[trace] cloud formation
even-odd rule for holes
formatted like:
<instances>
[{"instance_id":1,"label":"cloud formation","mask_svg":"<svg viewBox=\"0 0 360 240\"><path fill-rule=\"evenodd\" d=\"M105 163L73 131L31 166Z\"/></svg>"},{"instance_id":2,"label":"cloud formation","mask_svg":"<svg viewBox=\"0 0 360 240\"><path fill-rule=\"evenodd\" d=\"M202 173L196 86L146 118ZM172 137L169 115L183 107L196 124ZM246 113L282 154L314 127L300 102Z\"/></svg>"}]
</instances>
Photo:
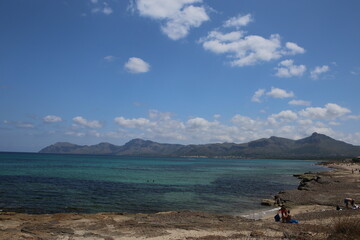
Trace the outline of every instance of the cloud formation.
<instances>
[{"instance_id":1,"label":"cloud formation","mask_svg":"<svg viewBox=\"0 0 360 240\"><path fill-rule=\"evenodd\" d=\"M118 117L113 120L119 125L126 128L140 128L147 127L152 125L151 121L145 118L140 118L126 119L123 117Z\"/></svg>"},{"instance_id":2,"label":"cloud formation","mask_svg":"<svg viewBox=\"0 0 360 240\"><path fill-rule=\"evenodd\" d=\"M78 116L73 118L73 122L75 123L76 127L80 127L95 128L101 128L102 126L102 125L99 120L98 122L97 120L90 121L86 119L81 116Z\"/></svg>"},{"instance_id":3,"label":"cloud formation","mask_svg":"<svg viewBox=\"0 0 360 240\"><path fill-rule=\"evenodd\" d=\"M48 115L44 117L43 120L45 123L52 123L61 122L62 120L62 118L58 116L54 115Z\"/></svg>"},{"instance_id":4,"label":"cloud formation","mask_svg":"<svg viewBox=\"0 0 360 240\"><path fill-rule=\"evenodd\" d=\"M285 60L284 60L279 63L277 68L275 68L277 71L275 75L279 77L287 78L292 77L298 77L303 75L306 70L306 69L305 65L294 65L294 61L289 59Z\"/></svg>"},{"instance_id":5,"label":"cloud formation","mask_svg":"<svg viewBox=\"0 0 360 240\"><path fill-rule=\"evenodd\" d=\"M311 102L303 100L292 100L287 103L291 105L303 106L307 106L311 105Z\"/></svg>"},{"instance_id":6,"label":"cloud formation","mask_svg":"<svg viewBox=\"0 0 360 240\"><path fill-rule=\"evenodd\" d=\"M64 127L64 135L76 137L91 137L102 138L103 141L111 141L112 138L122 139L126 141L133 138L143 138L161 142L194 144L222 142L246 142L260 138L274 136L285 137L293 139L301 138L309 135L314 132L323 133L338 139L345 140L351 140L352 143L356 142L360 143L360 134L345 134L332 129L349 121L359 121L360 117L355 115L351 115L351 110L334 103L328 103L322 107L306 107L297 111L288 109L270 113L260 118L253 118L239 113L234 115L228 120L220 121L220 116L217 114L208 119L201 116L193 116L183 120L174 118L175 114L167 112L161 112L157 110L150 110L147 116L143 116L136 118L128 118L125 116L119 116L114 118L114 122L118 128L116 131L102 128L101 122L97 120L88 120L81 116L74 117L72 128ZM285 98L292 95L292 92L277 88L273 88L269 91L262 89L259 95L271 97ZM23 122L19 122L3 121L4 124L12 127L21 128L34 129L34 124ZM59 120L56 115L48 115L42 119L46 119L50 122L55 122ZM349 137L359 137L354 140Z\"/></svg>"},{"instance_id":7,"label":"cloud formation","mask_svg":"<svg viewBox=\"0 0 360 240\"><path fill-rule=\"evenodd\" d=\"M146 62L140 58L134 57L132 57L125 63L124 67L128 72L137 74L138 73L145 73L149 71L150 71L150 64Z\"/></svg>"},{"instance_id":8,"label":"cloud formation","mask_svg":"<svg viewBox=\"0 0 360 240\"><path fill-rule=\"evenodd\" d=\"M250 14L249 14L242 16L240 15L236 17L233 17L227 20L223 25L225 27L234 27L239 28L247 25L251 22L253 21L252 15Z\"/></svg>"},{"instance_id":9,"label":"cloud formation","mask_svg":"<svg viewBox=\"0 0 360 240\"><path fill-rule=\"evenodd\" d=\"M285 45L287 50L286 49L286 54L290 55L301 54L305 53L305 49L299 46L295 43L291 42L287 42Z\"/></svg>"},{"instance_id":10,"label":"cloud formation","mask_svg":"<svg viewBox=\"0 0 360 240\"><path fill-rule=\"evenodd\" d=\"M270 91L265 94L274 98L288 98L293 97L295 96L293 92L291 91L289 91L289 92L283 89L273 87L272 86L271 91Z\"/></svg>"},{"instance_id":11,"label":"cloud formation","mask_svg":"<svg viewBox=\"0 0 360 240\"><path fill-rule=\"evenodd\" d=\"M298 114L290 110L285 110L276 114L272 114L272 115L268 117L268 121L272 124L278 123L276 122L278 121L282 121L289 122L294 121L298 119Z\"/></svg>"},{"instance_id":12,"label":"cloud formation","mask_svg":"<svg viewBox=\"0 0 360 240\"><path fill-rule=\"evenodd\" d=\"M316 119L328 120L328 119L332 120L339 117L343 116L351 112L352 111L346 108L345 108L333 103L327 103L324 108L318 107L310 107L303 110L301 110L299 114L305 117Z\"/></svg>"},{"instance_id":13,"label":"cloud formation","mask_svg":"<svg viewBox=\"0 0 360 240\"><path fill-rule=\"evenodd\" d=\"M113 13L113 9L110 7L108 3L104 2L103 1L100 5L98 0L91 0L91 2L96 6L91 9L92 13L102 13L106 15L109 15Z\"/></svg>"},{"instance_id":14,"label":"cloud formation","mask_svg":"<svg viewBox=\"0 0 360 240\"><path fill-rule=\"evenodd\" d=\"M116 57L111 55L107 55L109 56L105 56L103 59L107 62L112 62L116 60Z\"/></svg>"},{"instance_id":15,"label":"cloud formation","mask_svg":"<svg viewBox=\"0 0 360 240\"><path fill-rule=\"evenodd\" d=\"M254 102L259 102L260 104L261 100L260 98L265 94L265 89L258 89L254 94L251 100Z\"/></svg>"},{"instance_id":16,"label":"cloud formation","mask_svg":"<svg viewBox=\"0 0 360 240\"><path fill-rule=\"evenodd\" d=\"M156 19L162 21L161 31L173 40L177 40L183 38L187 36L191 28L199 27L202 23L210 19L207 14L204 6L195 6L194 4L202 3L202 0L136 0L136 7L138 11L141 16Z\"/></svg>"},{"instance_id":17,"label":"cloud formation","mask_svg":"<svg viewBox=\"0 0 360 240\"><path fill-rule=\"evenodd\" d=\"M231 59L230 64L232 66L236 66L240 67L245 66L254 65L264 61L270 61L281 57L281 48L280 37L278 34L274 34L267 38L262 37L257 35L244 36L244 32L236 31L229 33L224 34L218 31L214 31L209 33L207 37L201 40L204 49L218 54L225 54ZM229 39L228 36L238 36L235 38Z\"/></svg>"},{"instance_id":18,"label":"cloud formation","mask_svg":"<svg viewBox=\"0 0 360 240\"><path fill-rule=\"evenodd\" d=\"M286 98L290 98L295 96L295 94L291 91L287 91L283 89L272 87L270 91L266 91L266 89L258 89L254 94L251 100L254 102L256 102L260 103L263 96L268 96L274 98L279 98L281 99Z\"/></svg>"},{"instance_id":19,"label":"cloud formation","mask_svg":"<svg viewBox=\"0 0 360 240\"><path fill-rule=\"evenodd\" d=\"M20 121L11 121L5 120L2 122L6 125L12 126L18 128L32 129L35 128L35 125L32 123Z\"/></svg>"},{"instance_id":20,"label":"cloud formation","mask_svg":"<svg viewBox=\"0 0 360 240\"><path fill-rule=\"evenodd\" d=\"M204 49L217 54L225 54L227 58L232 59L229 63L232 66L240 67L258 64L264 62L268 62L272 60L278 59L284 56L304 53L305 51L303 48L292 42L287 42L283 47L281 43L281 38L279 34L272 34L267 38L257 35L246 35L246 32L240 30L229 32L223 32L217 29L208 33L206 37L200 39L199 41L202 45ZM252 21L252 16L248 14L244 16L236 17L231 18L224 23L222 27L234 27L238 28L245 26Z\"/></svg>"},{"instance_id":21,"label":"cloud formation","mask_svg":"<svg viewBox=\"0 0 360 240\"><path fill-rule=\"evenodd\" d=\"M329 66L325 65L321 66L314 67L316 68L310 72L310 77L315 80L319 79L319 76L324 73L328 72L330 70Z\"/></svg>"},{"instance_id":22,"label":"cloud formation","mask_svg":"<svg viewBox=\"0 0 360 240\"><path fill-rule=\"evenodd\" d=\"M349 116L350 110L333 103L328 103L324 107L306 108L299 111L287 110L283 110L277 113L270 114L266 117L261 119L256 119L239 114L234 115L231 119L229 123L223 123L217 120L211 120L198 116L192 117L185 121L173 118L173 114L169 113L162 113L156 110L149 111L148 117L144 117L129 119L122 116L114 119L120 128L121 136L136 137L142 137L148 139L155 139L156 141L177 142L182 141L188 143L231 142L244 142L264 137L277 136L288 137L294 139L307 136L314 132L324 133L334 137L340 138L341 134L333 130L334 122L336 125L343 124Z\"/></svg>"}]
</instances>

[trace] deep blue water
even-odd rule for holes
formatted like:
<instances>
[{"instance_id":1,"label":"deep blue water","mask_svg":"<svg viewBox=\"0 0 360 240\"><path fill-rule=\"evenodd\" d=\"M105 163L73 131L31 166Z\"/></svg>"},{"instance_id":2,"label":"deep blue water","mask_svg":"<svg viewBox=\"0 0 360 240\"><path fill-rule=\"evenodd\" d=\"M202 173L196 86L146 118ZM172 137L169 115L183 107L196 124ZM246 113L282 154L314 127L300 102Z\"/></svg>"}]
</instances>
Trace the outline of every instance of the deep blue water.
<instances>
[{"instance_id":1,"label":"deep blue water","mask_svg":"<svg viewBox=\"0 0 360 240\"><path fill-rule=\"evenodd\" d=\"M169 158L68 155L23 153L0 153L0 210L33 213L80 212L88 213L103 212L137 212L149 213L162 211L183 210L191 210L235 214L261 208L259 204L261 198L267 198L282 190L296 188L300 181L291 175L296 173L324 171L324 167L315 165L316 161L288 160L267 160L192 158Z\"/></svg>"}]
</instances>

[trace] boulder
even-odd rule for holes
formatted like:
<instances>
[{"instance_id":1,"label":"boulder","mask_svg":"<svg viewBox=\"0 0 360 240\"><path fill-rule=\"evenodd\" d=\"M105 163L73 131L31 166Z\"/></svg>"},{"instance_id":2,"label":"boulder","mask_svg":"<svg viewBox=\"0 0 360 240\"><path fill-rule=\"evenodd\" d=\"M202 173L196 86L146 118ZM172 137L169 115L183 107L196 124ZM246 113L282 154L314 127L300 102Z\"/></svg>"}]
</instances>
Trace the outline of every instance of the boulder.
<instances>
[{"instance_id":1,"label":"boulder","mask_svg":"<svg viewBox=\"0 0 360 240\"><path fill-rule=\"evenodd\" d=\"M261 205L268 206L273 206L274 204L274 200L270 199L262 199L261 201Z\"/></svg>"}]
</instances>

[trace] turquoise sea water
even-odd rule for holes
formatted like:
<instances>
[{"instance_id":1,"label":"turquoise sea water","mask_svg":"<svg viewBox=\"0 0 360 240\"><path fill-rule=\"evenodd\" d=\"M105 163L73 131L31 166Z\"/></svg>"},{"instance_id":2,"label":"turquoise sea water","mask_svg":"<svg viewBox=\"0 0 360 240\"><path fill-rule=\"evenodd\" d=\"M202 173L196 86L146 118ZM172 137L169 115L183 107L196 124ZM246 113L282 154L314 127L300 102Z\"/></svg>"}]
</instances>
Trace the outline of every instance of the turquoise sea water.
<instances>
[{"instance_id":1,"label":"turquoise sea water","mask_svg":"<svg viewBox=\"0 0 360 240\"><path fill-rule=\"evenodd\" d=\"M261 208L259 204L261 198L269 198L280 190L296 188L300 181L291 175L297 173L323 171L328 169L321 166L315 165L316 161L288 160L221 159L201 158L128 157L108 156L70 155L23 153L0 153L0 208L4 211L10 211L34 213L77 212L93 213L98 212L140 212L147 213L163 211L184 210L207 211L206 212L235 214Z\"/></svg>"}]
</instances>

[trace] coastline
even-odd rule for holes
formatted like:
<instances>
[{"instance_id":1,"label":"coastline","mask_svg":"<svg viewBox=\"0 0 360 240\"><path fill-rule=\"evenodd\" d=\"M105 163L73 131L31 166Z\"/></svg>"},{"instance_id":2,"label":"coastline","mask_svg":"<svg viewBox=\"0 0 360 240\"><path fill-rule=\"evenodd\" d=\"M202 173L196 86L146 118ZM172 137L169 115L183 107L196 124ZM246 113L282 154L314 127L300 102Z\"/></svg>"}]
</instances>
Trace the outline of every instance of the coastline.
<instances>
[{"instance_id":1,"label":"coastline","mask_svg":"<svg viewBox=\"0 0 360 240\"><path fill-rule=\"evenodd\" d=\"M114 240L149 239L153 240L178 239L200 240L223 239L279 239L283 238L310 239L329 239L336 233L332 232L332 225L340 219L349 218L360 222L360 210L351 210L335 211L336 204L345 207L342 201L346 197L352 197L356 200L360 198L358 191L360 184L360 172L351 173L353 169L360 169L360 164L340 163L330 164L332 171L319 173L305 174L298 177L302 180L299 189L287 190L278 194L285 201L285 205L290 209L295 219L299 220L300 224L286 224L274 222L273 216L276 211L275 207L271 210L266 210L263 216L246 218L242 216L236 216L187 211L175 212L162 212L154 214L101 213L95 214L62 213L56 214L41 214L37 215L17 213L0 212L0 239L101 239Z\"/></svg>"}]
</instances>

